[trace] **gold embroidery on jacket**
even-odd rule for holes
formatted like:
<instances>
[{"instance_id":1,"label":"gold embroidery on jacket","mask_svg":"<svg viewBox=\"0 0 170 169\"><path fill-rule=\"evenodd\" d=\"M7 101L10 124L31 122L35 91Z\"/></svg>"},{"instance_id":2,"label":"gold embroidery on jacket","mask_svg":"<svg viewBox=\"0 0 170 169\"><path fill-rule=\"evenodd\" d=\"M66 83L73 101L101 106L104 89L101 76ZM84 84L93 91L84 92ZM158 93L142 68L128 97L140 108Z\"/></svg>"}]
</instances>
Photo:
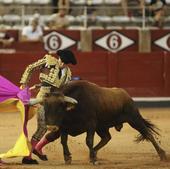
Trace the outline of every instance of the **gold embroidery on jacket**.
<instances>
[{"instance_id":1,"label":"gold embroidery on jacket","mask_svg":"<svg viewBox=\"0 0 170 169\"><path fill-rule=\"evenodd\" d=\"M62 71L63 72L60 78L59 77L58 75L60 70L58 61L59 60L54 57L50 55L45 55L43 58L34 63L29 65L26 69L22 76L21 80L20 81L21 84L25 84L29 83L31 76L33 72L33 71L38 70L45 68L47 68L49 69L49 73L48 74L42 73L40 73L39 78L41 82L45 82L53 86L58 88L62 85L66 83L70 80L71 80L71 75L72 75L70 70L69 67L64 67Z\"/></svg>"}]
</instances>

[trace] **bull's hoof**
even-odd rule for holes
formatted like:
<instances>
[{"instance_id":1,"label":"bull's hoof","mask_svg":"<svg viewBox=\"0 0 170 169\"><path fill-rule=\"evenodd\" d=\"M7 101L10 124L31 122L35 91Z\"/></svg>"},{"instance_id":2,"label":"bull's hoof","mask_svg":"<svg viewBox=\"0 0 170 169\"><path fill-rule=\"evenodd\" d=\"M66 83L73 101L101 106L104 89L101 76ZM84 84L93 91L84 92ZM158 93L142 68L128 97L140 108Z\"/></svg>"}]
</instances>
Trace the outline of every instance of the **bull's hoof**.
<instances>
[{"instance_id":1,"label":"bull's hoof","mask_svg":"<svg viewBox=\"0 0 170 169\"><path fill-rule=\"evenodd\" d=\"M97 157L97 151L91 151L90 154L90 163L92 163L94 165L98 164Z\"/></svg>"},{"instance_id":2,"label":"bull's hoof","mask_svg":"<svg viewBox=\"0 0 170 169\"><path fill-rule=\"evenodd\" d=\"M93 165L99 165L100 164L99 161L94 161Z\"/></svg>"},{"instance_id":3,"label":"bull's hoof","mask_svg":"<svg viewBox=\"0 0 170 169\"><path fill-rule=\"evenodd\" d=\"M65 163L66 165L70 165L72 161L72 157L70 156L66 156L64 157Z\"/></svg>"},{"instance_id":4,"label":"bull's hoof","mask_svg":"<svg viewBox=\"0 0 170 169\"><path fill-rule=\"evenodd\" d=\"M34 154L38 156L41 160L46 161L48 160L47 156L39 153L38 151L34 149L33 152Z\"/></svg>"},{"instance_id":5,"label":"bull's hoof","mask_svg":"<svg viewBox=\"0 0 170 169\"><path fill-rule=\"evenodd\" d=\"M99 164L96 156L96 152L95 155L95 156L90 158L90 163L94 165L98 165Z\"/></svg>"},{"instance_id":6,"label":"bull's hoof","mask_svg":"<svg viewBox=\"0 0 170 169\"><path fill-rule=\"evenodd\" d=\"M34 164L38 164L38 161L34 159L30 159L26 157L25 156L22 160L22 164L32 164L30 165Z\"/></svg>"},{"instance_id":7,"label":"bull's hoof","mask_svg":"<svg viewBox=\"0 0 170 169\"><path fill-rule=\"evenodd\" d=\"M92 159L91 158L90 163L94 165L99 165L99 162L97 160Z\"/></svg>"},{"instance_id":8,"label":"bull's hoof","mask_svg":"<svg viewBox=\"0 0 170 169\"><path fill-rule=\"evenodd\" d=\"M163 149L160 154L159 154L161 162L162 161L167 161L167 157L165 151Z\"/></svg>"},{"instance_id":9,"label":"bull's hoof","mask_svg":"<svg viewBox=\"0 0 170 169\"><path fill-rule=\"evenodd\" d=\"M66 161L65 162L66 165L70 165L72 161L71 159Z\"/></svg>"}]
</instances>

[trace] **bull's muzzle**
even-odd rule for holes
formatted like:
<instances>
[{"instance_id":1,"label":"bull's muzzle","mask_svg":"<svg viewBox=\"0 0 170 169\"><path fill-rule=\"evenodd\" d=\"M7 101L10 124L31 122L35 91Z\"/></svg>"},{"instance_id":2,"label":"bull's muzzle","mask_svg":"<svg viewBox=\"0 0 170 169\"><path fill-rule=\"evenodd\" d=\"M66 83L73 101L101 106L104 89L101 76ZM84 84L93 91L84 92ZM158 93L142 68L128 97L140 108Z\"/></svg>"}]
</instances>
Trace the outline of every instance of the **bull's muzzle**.
<instances>
[{"instance_id":1,"label":"bull's muzzle","mask_svg":"<svg viewBox=\"0 0 170 169\"><path fill-rule=\"evenodd\" d=\"M55 125L47 125L47 129L50 131L53 131L54 132L59 130L59 127Z\"/></svg>"}]
</instances>

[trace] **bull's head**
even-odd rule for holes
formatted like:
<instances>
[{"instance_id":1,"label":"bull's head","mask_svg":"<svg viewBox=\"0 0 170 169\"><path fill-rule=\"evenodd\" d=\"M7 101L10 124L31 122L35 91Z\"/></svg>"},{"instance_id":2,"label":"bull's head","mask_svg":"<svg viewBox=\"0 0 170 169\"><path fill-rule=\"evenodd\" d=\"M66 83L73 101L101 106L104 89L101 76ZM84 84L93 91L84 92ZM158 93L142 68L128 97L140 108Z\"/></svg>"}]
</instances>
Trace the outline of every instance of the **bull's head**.
<instances>
[{"instance_id":1,"label":"bull's head","mask_svg":"<svg viewBox=\"0 0 170 169\"><path fill-rule=\"evenodd\" d=\"M51 93L47 94L43 102L44 107L45 111L45 118L46 124L48 128L48 129L53 130L58 130L59 126L60 127L63 120L63 119L67 113L69 111L74 108L77 103L78 102L74 99L70 97L65 96L61 93Z\"/></svg>"}]
</instances>

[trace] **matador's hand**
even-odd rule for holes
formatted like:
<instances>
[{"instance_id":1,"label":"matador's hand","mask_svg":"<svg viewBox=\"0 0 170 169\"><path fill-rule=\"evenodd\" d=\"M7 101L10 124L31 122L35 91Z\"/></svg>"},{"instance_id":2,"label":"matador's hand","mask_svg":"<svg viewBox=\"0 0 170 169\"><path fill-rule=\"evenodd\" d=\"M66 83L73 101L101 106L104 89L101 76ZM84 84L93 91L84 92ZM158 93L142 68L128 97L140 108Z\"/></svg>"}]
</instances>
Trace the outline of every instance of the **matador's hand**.
<instances>
[{"instance_id":1,"label":"matador's hand","mask_svg":"<svg viewBox=\"0 0 170 169\"><path fill-rule=\"evenodd\" d=\"M39 89L41 86L41 84L37 84L33 85L33 86L28 89L30 90Z\"/></svg>"},{"instance_id":2,"label":"matador's hand","mask_svg":"<svg viewBox=\"0 0 170 169\"><path fill-rule=\"evenodd\" d=\"M26 88L27 85L25 84L23 84L19 87L22 89Z\"/></svg>"}]
</instances>

